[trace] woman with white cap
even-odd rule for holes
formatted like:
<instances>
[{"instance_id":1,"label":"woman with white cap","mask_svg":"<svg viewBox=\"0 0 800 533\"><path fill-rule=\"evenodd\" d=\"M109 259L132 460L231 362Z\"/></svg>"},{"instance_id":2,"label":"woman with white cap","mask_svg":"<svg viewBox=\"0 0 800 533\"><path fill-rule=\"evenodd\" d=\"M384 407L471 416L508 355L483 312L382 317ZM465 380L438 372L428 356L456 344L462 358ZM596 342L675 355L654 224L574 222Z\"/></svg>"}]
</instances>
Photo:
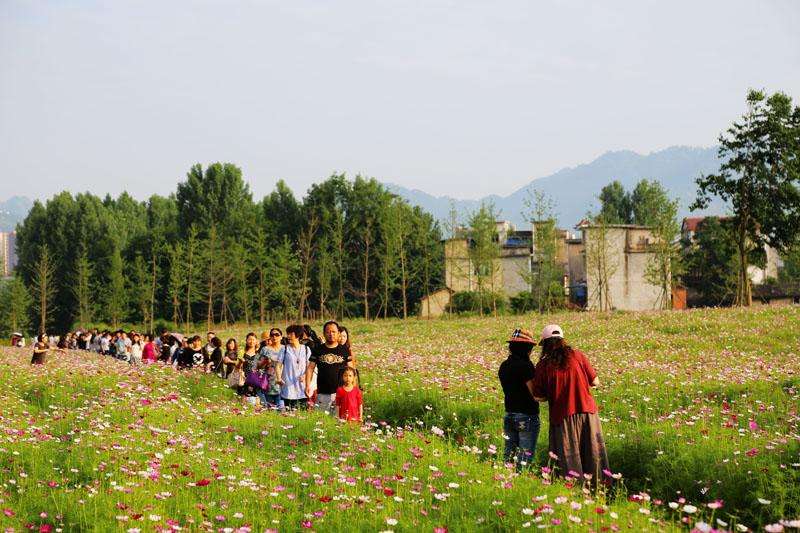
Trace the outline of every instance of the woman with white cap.
<instances>
[{"instance_id":1,"label":"woman with white cap","mask_svg":"<svg viewBox=\"0 0 800 533\"><path fill-rule=\"evenodd\" d=\"M608 461L597 406L589 388L599 386L599 378L585 355L580 351L572 348L565 342L562 327L553 324L545 327L539 342L543 350L536 368L533 388L536 400L549 402L549 442L550 452L556 455L561 475L594 478L595 482L603 479L603 472L608 470Z\"/></svg>"},{"instance_id":2,"label":"woman with white cap","mask_svg":"<svg viewBox=\"0 0 800 533\"><path fill-rule=\"evenodd\" d=\"M508 341L509 352L508 357L500 366L498 373L504 395L505 415L503 421L503 429L505 442L504 451L504 462L509 463L516 463L516 470L531 466L540 427L539 406L533 395L533 384L535 368L530 359L530 355L536 343L532 335L524 330L516 329Z\"/></svg>"}]
</instances>

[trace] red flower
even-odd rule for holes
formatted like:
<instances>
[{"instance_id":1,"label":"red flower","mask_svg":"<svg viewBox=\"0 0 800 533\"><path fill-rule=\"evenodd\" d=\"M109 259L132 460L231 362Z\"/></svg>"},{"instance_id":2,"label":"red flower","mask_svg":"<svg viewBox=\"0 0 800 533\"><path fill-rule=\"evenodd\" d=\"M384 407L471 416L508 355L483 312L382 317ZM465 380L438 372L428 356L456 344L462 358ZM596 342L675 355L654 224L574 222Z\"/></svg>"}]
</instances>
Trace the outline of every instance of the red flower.
<instances>
[{"instance_id":1,"label":"red flower","mask_svg":"<svg viewBox=\"0 0 800 533\"><path fill-rule=\"evenodd\" d=\"M204 479L197 480L195 484L200 487L206 486L210 484L210 480L206 478L202 478Z\"/></svg>"},{"instance_id":2,"label":"red flower","mask_svg":"<svg viewBox=\"0 0 800 533\"><path fill-rule=\"evenodd\" d=\"M49 524L44 524L39 527L39 532L42 533L51 533L53 529L53 527Z\"/></svg>"},{"instance_id":3,"label":"red flower","mask_svg":"<svg viewBox=\"0 0 800 533\"><path fill-rule=\"evenodd\" d=\"M383 492L386 495L384 496L390 497L394 495L395 493L396 492L392 489L388 487L384 487Z\"/></svg>"},{"instance_id":4,"label":"red flower","mask_svg":"<svg viewBox=\"0 0 800 533\"><path fill-rule=\"evenodd\" d=\"M332 501L332 497L328 496L321 496L319 499L320 502L325 503Z\"/></svg>"},{"instance_id":5,"label":"red flower","mask_svg":"<svg viewBox=\"0 0 800 533\"><path fill-rule=\"evenodd\" d=\"M311 521L307 520L301 522L301 526L306 529L309 529L313 527L313 525Z\"/></svg>"}]
</instances>

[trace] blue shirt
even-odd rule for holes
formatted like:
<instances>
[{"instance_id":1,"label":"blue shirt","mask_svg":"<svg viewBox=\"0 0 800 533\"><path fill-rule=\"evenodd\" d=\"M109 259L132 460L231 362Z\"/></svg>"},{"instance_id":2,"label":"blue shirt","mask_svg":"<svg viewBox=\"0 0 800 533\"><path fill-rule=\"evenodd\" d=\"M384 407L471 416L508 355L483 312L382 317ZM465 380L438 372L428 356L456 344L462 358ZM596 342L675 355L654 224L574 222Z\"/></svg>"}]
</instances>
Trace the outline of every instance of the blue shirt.
<instances>
[{"instance_id":1,"label":"blue shirt","mask_svg":"<svg viewBox=\"0 0 800 533\"><path fill-rule=\"evenodd\" d=\"M300 344L297 349L289 345L284 346L280 351L278 357L278 362L283 365L281 378L284 382L281 388L281 396L285 399L293 400L306 398L304 378L311 352L307 346Z\"/></svg>"}]
</instances>

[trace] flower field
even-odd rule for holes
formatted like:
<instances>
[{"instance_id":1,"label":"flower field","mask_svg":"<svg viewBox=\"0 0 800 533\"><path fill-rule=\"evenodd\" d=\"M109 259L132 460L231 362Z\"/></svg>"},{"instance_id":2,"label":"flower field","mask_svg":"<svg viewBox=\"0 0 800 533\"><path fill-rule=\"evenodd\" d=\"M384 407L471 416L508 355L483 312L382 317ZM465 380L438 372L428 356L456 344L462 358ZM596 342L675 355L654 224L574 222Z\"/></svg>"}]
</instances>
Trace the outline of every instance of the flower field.
<instances>
[{"instance_id":1,"label":"flower field","mask_svg":"<svg viewBox=\"0 0 800 533\"><path fill-rule=\"evenodd\" d=\"M613 475L610 489L592 492L576 481L551 480L547 450L547 410L544 406L535 470L521 475L502 465L502 396L495 372L505 356L505 339L516 325L539 331L546 321L541 316L364 322L347 321L361 373L367 423L362 427L311 412L277 414L242 404L220 378L193 372L179 373L160 364L138 369L108 357L78 351L52 358L42 367L30 367L30 349L0 348L0 526L7 529L129 531L179 530L252 531L490 531L546 528L600 531L635 530L791 530L800 524L800 307L626 314L567 313L545 318L563 325L568 341L588 354L603 383L596 392ZM218 334L243 338L247 327Z\"/></svg>"}]
</instances>

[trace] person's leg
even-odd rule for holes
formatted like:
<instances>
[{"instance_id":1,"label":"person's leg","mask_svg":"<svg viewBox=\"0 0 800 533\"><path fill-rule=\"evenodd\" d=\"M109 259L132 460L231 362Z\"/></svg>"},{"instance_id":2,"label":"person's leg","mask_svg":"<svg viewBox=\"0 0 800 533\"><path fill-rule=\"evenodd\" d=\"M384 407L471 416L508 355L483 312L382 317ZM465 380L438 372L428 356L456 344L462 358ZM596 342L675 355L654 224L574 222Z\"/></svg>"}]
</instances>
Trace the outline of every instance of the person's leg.
<instances>
[{"instance_id":1,"label":"person's leg","mask_svg":"<svg viewBox=\"0 0 800 533\"><path fill-rule=\"evenodd\" d=\"M335 397L335 395L331 394L318 394L317 399L314 405L315 409L322 411L328 414L332 414L332 408Z\"/></svg>"},{"instance_id":2,"label":"person's leg","mask_svg":"<svg viewBox=\"0 0 800 533\"><path fill-rule=\"evenodd\" d=\"M256 389L256 394L259 399L262 406L267 407L268 405L267 396L264 390L262 389Z\"/></svg>"},{"instance_id":3,"label":"person's leg","mask_svg":"<svg viewBox=\"0 0 800 533\"><path fill-rule=\"evenodd\" d=\"M291 410L293 410L296 406L296 404L297 400L296 400L284 398L283 399L286 409Z\"/></svg>"},{"instance_id":4,"label":"person's leg","mask_svg":"<svg viewBox=\"0 0 800 533\"><path fill-rule=\"evenodd\" d=\"M532 466L535 452L536 444L540 428L539 415L531 415L523 422L521 419L518 424L519 440L519 448L517 452L517 468L529 468Z\"/></svg>"},{"instance_id":5,"label":"person's leg","mask_svg":"<svg viewBox=\"0 0 800 533\"><path fill-rule=\"evenodd\" d=\"M516 430L515 419L515 415L510 413L506 413L503 420L504 454L504 463L511 463L513 459L516 450L519 445L519 435Z\"/></svg>"}]
</instances>

